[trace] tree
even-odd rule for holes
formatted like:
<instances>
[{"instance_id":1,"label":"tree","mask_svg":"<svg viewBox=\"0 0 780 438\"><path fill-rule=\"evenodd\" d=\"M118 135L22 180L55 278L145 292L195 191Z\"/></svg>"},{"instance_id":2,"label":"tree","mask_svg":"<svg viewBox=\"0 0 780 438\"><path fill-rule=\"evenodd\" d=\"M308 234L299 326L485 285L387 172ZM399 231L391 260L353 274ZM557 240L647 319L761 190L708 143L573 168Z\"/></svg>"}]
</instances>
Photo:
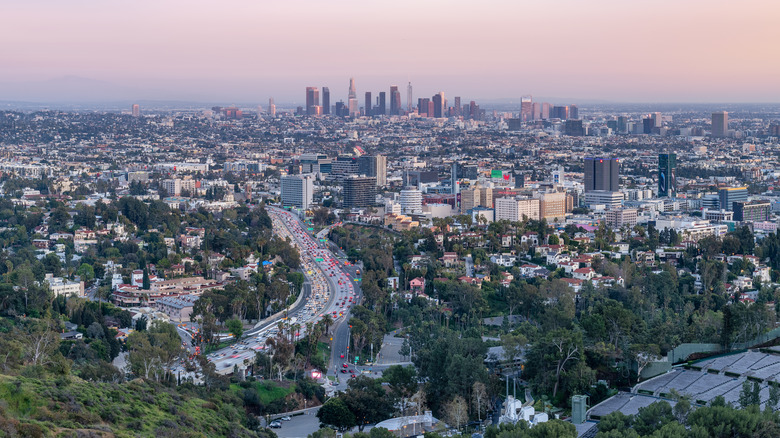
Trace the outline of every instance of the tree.
<instances>
[{"instance_id":1,"label":"tree","mask_svg":"<svg viewBox=\"0 0 780 438\"><path fill-rule=\"evenodd\" d=\"M76 275L78 275L82 281L88 284L95 278L95 273L92 265L86 263L82 263L76 272Z\"/></svg>"},{"instance_id":2,"label":"tree","mask_svg":"<svg viewBox=\"0 0 780 438\"><path fill-rule=\"evenodd\" d=\"M350 380L348 390L340 396L344 401L346 405L353 414L358 427L362 431L366 424L370 424L377 423L391 417L394 410L392 401L387 395L380 381L361 375Z\"/></svg>"},{"instance_id":3,"label":"tree","mask_svg":"<svg viewBox=\"0 0 780 438\"><path fill-rule=\"evenodd\" d=\"M780 388L777 384L771 383L769 386L769 397L765 409L768 410L773 411L777 406L780 401Z\"/></svg>"},{"instance_id":4,"label":"tree","mask_svg":"<svg viewBox=\"0 0 780 438\"><path fill-rule=\"evenodd\" d=\"M676 421L670 404L666 402L660 401L651 404L643 408L640 408L634 420L634 429L641 435L649 435L662 427L668 423Z\"/></svg>"},{"instance_id":5,"label":"tree","mask_svg":"<svg viewBox=\"0 0 780 438\"><path fill-rule=\"evenodd\" d=\"M643 369L651 363L661 360L659 345L655 344L644 344L642 345L636 344L632 347L634 359L637 364L637 383L638 383Z\"/></svg>"},{"instance_id":6,"label":"tree","mask_svg":"<svg viewBox=\"0 0 780 438\"><path fill-rule=\"evenodd\" d=\"M234 337L236 341L240 340L243 333L243 323L238 319L234 319L227 320L226 325L228 330Z\"/></svg>"},{"instance_id":7,"label":"tree","mask_svg":"<svg viewBox=\"0 0 780 438\"><path fill-rule=\"evenodd\" d=\"M329 333L329 328L333 323L333 318L329 315L331 314L324 314L321 320L322 324L324 324L325 329L324 331L326 335Z\"/></svg>"},{"instance_id":8,"label":"tree","mask_svg":"<svg viewBox=\"0 0 780 438\"><path fill-rule=\"evenodd\" d=\"M474 382L472 389L472 396L473 404L475 405L478 416L478 419L481 423L481 416L483 405L486 401L488 397L486 388L484 383L480 382Z\"/></svg>"},{"instance_id":9,"label":"tree","mask_svg":"<svg viewBox=\"0 0 780 438\"><path fill-rule=\"evenodd\" d=\"M526 434L526 438L574 438L578 437L576 428L573 424L559 420L550 420L550 421L539 424L528 430ZM500 434L498 438L502 438Z\"/></svg>"},{"instance_id":10,"label":"tree","mask_svg":"<svg viewBox=\"0 0 780 438\"><path fill-rule=\"evenodd\" d=\"M624 414L619 411L615 411L601 418L598 424L598 429L600 434L615 431L619 433L624 433L631 428L633 420L633 416Z\"/></svg>"},{"instance_id":11,"label":"tree","mask_svg":"<svg viewBox=\"0 0 780 438\"><path fill-rule=\"evenodd\" d=\"M145 290L149 290L150 288L150 279L149 275L148 270L145 266L143 272L142 285L142 289Z\"/></svg>"},{"instance_id":12,"label":"tree","mask_svg":"<svg viewBox=\"0 0 780 438\"><path fill-rule=\"evenodd\" d=\"M582 342L582 335L578 332L574 332L563 329L559 329L549 334L544 342L549 342L551 353L546 356L553 360L555 365L555 374L556 378L552 396L555 397L559 387L561 374L565 371L569 362L578 360Z\"/></svg>"},{"instance_id":13,"label":"tree","mask_svg":"<svg viewBox=\"0 0 780 438\"><path fill-rule=\"evenodd\" d=\"M330 428L325 427L318 430L310 434L309 434L307 438L336 438L337 436L336 431Z\"/></svg>"},{"instance_id":14,"label":"tree","mask_svg":"<svg viewBox=\"0 0 780 438\"><path fill-rule=\"evenodd\" d=\"M509 308L509 318L513 315L515 309L522 304L523 300L522 301L523 295L521 289L513 283L506 290L504 294L505 299Z\"/></svg>"},{"instance_id":15,"label":"tree","mask_svg":"<svg viewBox=\"0 0 780 438\"><path fill-rule=\"evenodd\" d=\"M399 365L393 365L383 371L383 379L388 383L393 394L402 401L402 414L405 414L406 404L406 400L416 392L418 387L418 382L416 369L412 366L408 366L404 367Z\"/></svg>"},{"instance_id":16,"label":"tree","mask_svg":"<svg viewBox=\"0 0 780 438\"><path fill-rule=\"evenodd\" d=\"M451 426L459 430L468 420L468 405L464 398L460 396L455 396L450 402L445 405L444 410L444 415L447 422Z\"/></svg>"},{"instance_id":17,"label":"tree","mask_svg":"<svg viewBox=\"0 0 780 438\"><path fill-rule=\"evenodd\" d=\"M174 325L155 320L149 329L145 331L135 331L128 337L127 344L131 369L136 375L149 379L153 377L158 381L162 379L178 358L182 356L183 352L181 345L181 340Z\"/></svg>"},{"instance_id":18,"label":"tree","mask_svg":"<svg viewBox=\"0 0 780 438\"><path fill-rule=\"evenodd\" d=\"M326 401L319 410L316 415L320 422L320 427L331 427L343 433L356 425L355 415L349 410L345 402L339 396Z\"/></svg>"}]
</instances>

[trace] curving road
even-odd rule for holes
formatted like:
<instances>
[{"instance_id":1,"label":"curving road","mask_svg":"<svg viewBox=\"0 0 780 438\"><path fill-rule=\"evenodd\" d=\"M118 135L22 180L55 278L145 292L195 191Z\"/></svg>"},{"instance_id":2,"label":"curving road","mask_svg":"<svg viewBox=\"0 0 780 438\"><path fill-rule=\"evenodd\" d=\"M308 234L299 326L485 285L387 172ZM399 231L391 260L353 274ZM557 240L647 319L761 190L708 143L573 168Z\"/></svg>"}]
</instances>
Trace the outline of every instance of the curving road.
<instances>
[{"instance_id":1,"label":"curving road","mask_svg":"<svg viewBox=\"0 0 780 438\"><path fill-rule=\"evenodd\" d=\"M300 327L295 334L296 340L304 336L306 323L316 323L327 313L335 320L331 328L334 347L345 349L348 342L348 335L343 331L341 323L347 319L350 308L360 300L354 280L344 272L344 263L338 260L327 248L327 241L321 241L325 238L315 239L298 217L288 211L269 206L267 210L272 220L274 231L279 237L290 240L291 244L297 248L301 257L301 265L306 281L301 297L289 308L261 321L252 329L247 331L240 342L207 355L209 359L214 363L218 372L225 374L231 373L235 365L241 366L254 360L255 353L266 348L266 340L277 335L279 322L283 321L289 327L296 324Z\"/></svg>"}]
</instances>

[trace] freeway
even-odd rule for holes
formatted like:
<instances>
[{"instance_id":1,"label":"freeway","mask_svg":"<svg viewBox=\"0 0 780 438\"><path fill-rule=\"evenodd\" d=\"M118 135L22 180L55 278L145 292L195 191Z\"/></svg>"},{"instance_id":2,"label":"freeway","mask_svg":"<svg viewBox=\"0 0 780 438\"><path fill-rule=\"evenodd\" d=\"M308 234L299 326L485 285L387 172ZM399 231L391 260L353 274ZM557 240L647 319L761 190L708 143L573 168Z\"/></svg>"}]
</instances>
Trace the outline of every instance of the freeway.
<instances>
[{"instance_id":1,"label":"freeway","mask_svg":"<svg viewBox=\"0 0 780 438\"><path fill-rule=\"evenodd\" d=\"M284 239L288 239L299 251L302 268L307 284L301 297L289 308L262 321L252 329L247 331L242 340L233 345L209 354L207 358L215 364L217 372L228 375L236 365L241 366L252 362L257 351L265 350L267 339L277 335L279 322L284 321L288 327L297 326L296 338L304 337L306 323L315 323L322 319L323 315L329 314L334 321L334 346L346 350L349 334L344 332L342 322L347 319L350 308L359 302L359 292L356 293L355 279L344 272L344 264L335 257L327 248L327 241L323 242L324 238L315 239L296 216L285 210L268 206L268 212L272 220L275 234Z\"/></svg>"}]
</instances>

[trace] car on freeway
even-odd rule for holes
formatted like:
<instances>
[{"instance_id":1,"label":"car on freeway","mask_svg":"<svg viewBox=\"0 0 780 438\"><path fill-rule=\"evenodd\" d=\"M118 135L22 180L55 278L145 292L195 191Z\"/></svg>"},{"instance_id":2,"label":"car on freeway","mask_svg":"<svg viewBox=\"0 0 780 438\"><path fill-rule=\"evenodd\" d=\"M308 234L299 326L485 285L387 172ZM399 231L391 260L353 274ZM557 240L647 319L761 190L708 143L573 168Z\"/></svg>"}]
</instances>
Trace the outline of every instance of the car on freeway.
<instances>
[{"instance_id":1,"label":"car on freeway","mask_svg":"<svg viewBox=\"0 0 780 438\"><path fill-rule=\"evenodd\" d=\"M281 428L282 426L282 424L280 420L273 420L269 425L270 428Z\"/></svg>"}]
</instances>

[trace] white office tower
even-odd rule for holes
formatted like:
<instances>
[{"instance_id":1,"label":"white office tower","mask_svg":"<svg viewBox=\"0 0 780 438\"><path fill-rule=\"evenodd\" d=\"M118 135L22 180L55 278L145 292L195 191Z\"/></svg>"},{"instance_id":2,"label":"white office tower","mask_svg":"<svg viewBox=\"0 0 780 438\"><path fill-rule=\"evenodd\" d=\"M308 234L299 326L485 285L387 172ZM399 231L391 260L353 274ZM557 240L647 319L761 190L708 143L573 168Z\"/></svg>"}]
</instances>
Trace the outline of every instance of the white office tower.
<instances>
[{"instance_id":1,"label":"white office tower","mask_svg":"<svg viewBox=\"0 0 780 438\"><path fill-rule=\"evenodd\" d=\"M511 222L522 221L524 217L528 219L537 220L540 218L540 199L520 199L512 197L503 197L495 199L495 212L496 220L507 220Z\"/></svg>"},{"instance_id":2,"label":"white office tower","mask_svg":"<svg viewBox=\"0 0 780 438\"><path fill-rule=\"evenodd\" d=\"M402 213L407 214L418 214L422 212L422 194L420 190L412 188L408 188L401 191L400 196L400 201Z\"/></svg>"},{"instance_id":3,"label":"white office tower","mask_svg":"<svg viewBox=\"0 0 780 438\"><path fill-rule=\"evenodd\" d=\"M304 175L289 175L281 178L281 194L283 206L294 206L305 210L309 208L313 201L314 183L314 175L310 174Z\"/></svg>"},{"instance_id":4,"label":"white office tower","mask_svg":"<svg viewBox=\"0 0 780 438\"><path fill-rule=\"evenodd\" d=\"M565 183L565 174L564 167L562 166L558 166L557 169L552 172L552 182L555 184L564 185Z\"/></svg>"}]
</instances>

